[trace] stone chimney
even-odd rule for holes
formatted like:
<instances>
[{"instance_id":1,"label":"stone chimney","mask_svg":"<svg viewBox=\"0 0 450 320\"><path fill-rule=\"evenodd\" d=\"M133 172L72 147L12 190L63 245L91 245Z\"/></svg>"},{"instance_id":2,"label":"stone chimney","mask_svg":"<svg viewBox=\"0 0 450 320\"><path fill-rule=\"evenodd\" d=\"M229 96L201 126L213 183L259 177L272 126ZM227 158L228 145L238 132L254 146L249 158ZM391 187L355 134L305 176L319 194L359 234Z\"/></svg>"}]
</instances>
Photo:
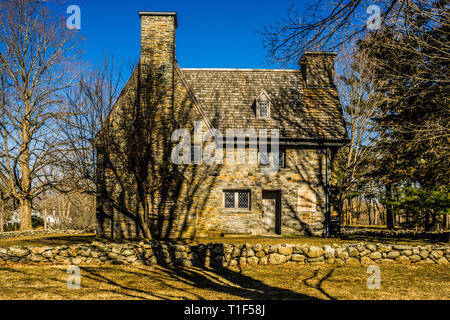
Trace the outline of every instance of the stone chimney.
<instances>
[{"instance_id":1,"label":"stone chimney","mask_svg":"<svg viewBox=\"0 0 450 320\"><path fill-rule=\"evenodd\" d=\"M335 69L334 67L335 59L338 53L332 52L305 52L301 58L299 62L300 67L302 72L305 77L307 87L312 88L316 87L321 88L335 87L334 80L334 73Z\"/></svg>"},{"instance_id":2,"label":"stone chimney","mask_svg":"<svg viewBox=\"0 0 450 320\"><path fill-rule=\"evenodd\" d=\"M175 62L175 33L177 25L177 16L175 12L139 12L141 23L141 35L140 72L140 83L142 102L145 104L151 103L152 99L163 106L165 110L171 110L173 103L174 80Z\"/></svg>"}]
</instances>

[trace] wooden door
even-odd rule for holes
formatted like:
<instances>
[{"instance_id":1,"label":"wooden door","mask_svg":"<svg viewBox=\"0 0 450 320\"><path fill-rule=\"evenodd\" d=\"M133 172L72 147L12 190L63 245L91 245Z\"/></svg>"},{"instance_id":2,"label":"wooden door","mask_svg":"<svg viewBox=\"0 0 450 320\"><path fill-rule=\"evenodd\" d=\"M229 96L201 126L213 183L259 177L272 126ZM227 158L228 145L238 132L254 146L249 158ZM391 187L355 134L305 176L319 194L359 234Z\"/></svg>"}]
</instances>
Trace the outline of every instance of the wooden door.
<instances>
[{"instance_id":1,"label":"wooden door","mask_svg":"<svg viewBox=\"0 0 450 320\"><path fill-rule=\"evenodd\" d=\"M262 204L263 208L262 209L262 225L266 232L271 233L281 234L281 193L279 190L263 191Z\"/></svg>"}]
</instances>

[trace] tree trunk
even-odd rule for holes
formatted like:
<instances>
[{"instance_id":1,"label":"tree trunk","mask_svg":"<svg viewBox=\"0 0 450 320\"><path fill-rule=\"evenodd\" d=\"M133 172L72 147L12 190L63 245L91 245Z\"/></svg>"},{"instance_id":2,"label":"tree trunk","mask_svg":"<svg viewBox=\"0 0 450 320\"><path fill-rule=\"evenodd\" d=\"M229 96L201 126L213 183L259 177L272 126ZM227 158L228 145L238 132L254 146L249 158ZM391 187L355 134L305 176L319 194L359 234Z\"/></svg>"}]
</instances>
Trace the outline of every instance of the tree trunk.
<instances>
[{"instance_id":1,"label":"tree trunk","mask_svg":"<svg viewBox=\"0 0 450 320\"><path fill-rule=\"evenodd\" d=\"M44 220L43 218L44 222L44 230L47 230L47 208L45 204L44 206Z\"/></svg>"},{"instance_id":2,"label":"tree trunk","mask_svg":"<svg viewBox=\"0 0 450 320\"><path fill-rule=\"evenodd\" d=\"M345 226L345 220L344 209L344 205L341 194L340 196L339 194L337 208L339 219L340 217L340 222L341 226Z\"/></svg>"},{"instance_id":3,"label":"tree trunk","mask_svg":"<svg viewBox=\"0 0 450 320\"><path fill-rule=\"evenodd\" d=\"M152 237L150 229L148 223L143 219L142 215L139 214L138 217L138 224L141 231L143 235L144 239L151 240L152 240Z\"/></svg>"},{"instance_id":4,"label":"tree trunk","mask_svg":"<svg viewBox=\"0 0 450 320\"><path fill-rule=\"evenodd\" d=\"M5 202L1 201L0 210L0 232L4 232L4 203Z\"/></svg>"},{"instance_id":5,"label":"tree trunk","mask_svg":"<svg viewBox=\"0 0 450 320\"><path fill-rule=\"evenodd\" d=\"M426 231L430 231L430 225L431 227L430 218L430 214L429 210L425 210L425 221L424 226L425 224L424 229Z\"/></svg>"},{"instance_id":6,"label":"tree trunk","mask_svg":"<svg viewBox=\"0 0 450 320\"><path fill-rule=\"evenodd\" d=\"M437 216L436 214L432 214L431 217L431 222L430 229L431 231L435 231L437 226Z\"/></svg>"},{"instance_id":7,"label":"tree trunk","mask_svg":"<svg viewBox=\"0 0 450 320\"><path fill-rule=\"evenodd\" d=\"M377 225L378 225L378 215L379 213L375 206L376 204L376 200L373 200L371 204L372 204L372 209L374 213L374 224Z\"/></svg>"},{"instance_id":8,"label":"tree trunk","mask_svg":"<svg viewBox=\"0 0 450 320\"><path fill-rule=\"evenodd\" d=\"M386 206L386 225L388 229L394 229L394 212L392 204L388 203ZM386 198L389 200L387 201L392 201L392 184L388 184L387 186L386 184Z\"/></svg>"},{"instance_id":9,"label":"tree trunk","mask_svg":"<svg viewBox=\"0 0 450 320\"><path fill-rule=\"evenodd\" d=\"M20 202L20 231L27 231L32 230L32 222L31 218L32 206L31 200L27 199L21 199Z\"/></svg>"}]
</instances>

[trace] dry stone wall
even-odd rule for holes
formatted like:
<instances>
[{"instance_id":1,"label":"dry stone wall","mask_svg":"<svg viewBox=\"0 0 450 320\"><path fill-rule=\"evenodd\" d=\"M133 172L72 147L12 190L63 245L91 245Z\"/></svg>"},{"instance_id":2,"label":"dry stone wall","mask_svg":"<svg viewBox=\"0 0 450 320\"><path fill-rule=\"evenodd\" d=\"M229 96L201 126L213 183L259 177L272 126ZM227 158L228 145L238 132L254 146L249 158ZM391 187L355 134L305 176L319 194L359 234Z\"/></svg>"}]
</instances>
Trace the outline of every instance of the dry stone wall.
<instances>
[{"instance_id":1,"label":"dry stone wall","mask_svg":"<svg viewBox=\"0 0 450 320\"><path fill-rule=\"evenodd\" d=\"M245 244L241 245L225 244L208 244L188 245L174 244L152 241L135 243L106 243L94 242L87 244L67 246L41 247L18 247L0 248L0 263L25 263L79 265L99 265L108 264L131 265L161 265L189 267L194 266L219 267L240 267L261 265L262 266L287 264L294 265L317 264L335 264L340 265L349 264L362 265L385 264L448 264L450 260L450 246L438 246L434 245L420 246L394 245L366 243L350 244L336 244L320 246L281 244L277 245Z\"/></svg>"}]
</instances>

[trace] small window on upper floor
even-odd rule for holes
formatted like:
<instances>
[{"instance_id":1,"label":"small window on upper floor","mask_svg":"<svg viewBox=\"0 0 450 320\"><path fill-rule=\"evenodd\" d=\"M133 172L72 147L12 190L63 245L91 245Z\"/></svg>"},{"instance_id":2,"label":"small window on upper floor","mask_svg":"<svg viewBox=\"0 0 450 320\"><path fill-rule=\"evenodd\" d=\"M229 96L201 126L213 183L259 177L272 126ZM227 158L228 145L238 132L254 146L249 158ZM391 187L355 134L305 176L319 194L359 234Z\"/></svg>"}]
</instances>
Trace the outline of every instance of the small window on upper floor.
<instances>
[{"instance_id":1,"label":"small window on upper floor","mask_svg":"<svg viewBox=\"0 0 450 320\"><path fill-rule=\"evenodd\" d=\"M263 90L256 99L256 115L258 119L269 119L270 117L270 105L271 105L269 97L266 91L264 90Z\"/></svg>"},{"instance_id":2,"label":"small window on upper floor","mask_svg":"<svg viewBox=\"0 0 450 320\"><path fill-rule=\"evenodd\" d=\"M278 152L273 152L275 153L264 151L260 151L259 154L259 165L262 167L271 165L272 166L277 166L280 168L286 168L286 155L285 150L280 149ZM275 163L276 156L278 159L278 163Z\"/></svg>"},{"instance_id":3,"label":"small window on upper floor","mask_svg":"<svg viewBox=\"0 0 450 320\"><path fill-rule=\"evenodd\" d=\"M260 118L268 118L269 116L269 106L268 102L260 102L259 105Z\"/></svg>"}]
</instances>

